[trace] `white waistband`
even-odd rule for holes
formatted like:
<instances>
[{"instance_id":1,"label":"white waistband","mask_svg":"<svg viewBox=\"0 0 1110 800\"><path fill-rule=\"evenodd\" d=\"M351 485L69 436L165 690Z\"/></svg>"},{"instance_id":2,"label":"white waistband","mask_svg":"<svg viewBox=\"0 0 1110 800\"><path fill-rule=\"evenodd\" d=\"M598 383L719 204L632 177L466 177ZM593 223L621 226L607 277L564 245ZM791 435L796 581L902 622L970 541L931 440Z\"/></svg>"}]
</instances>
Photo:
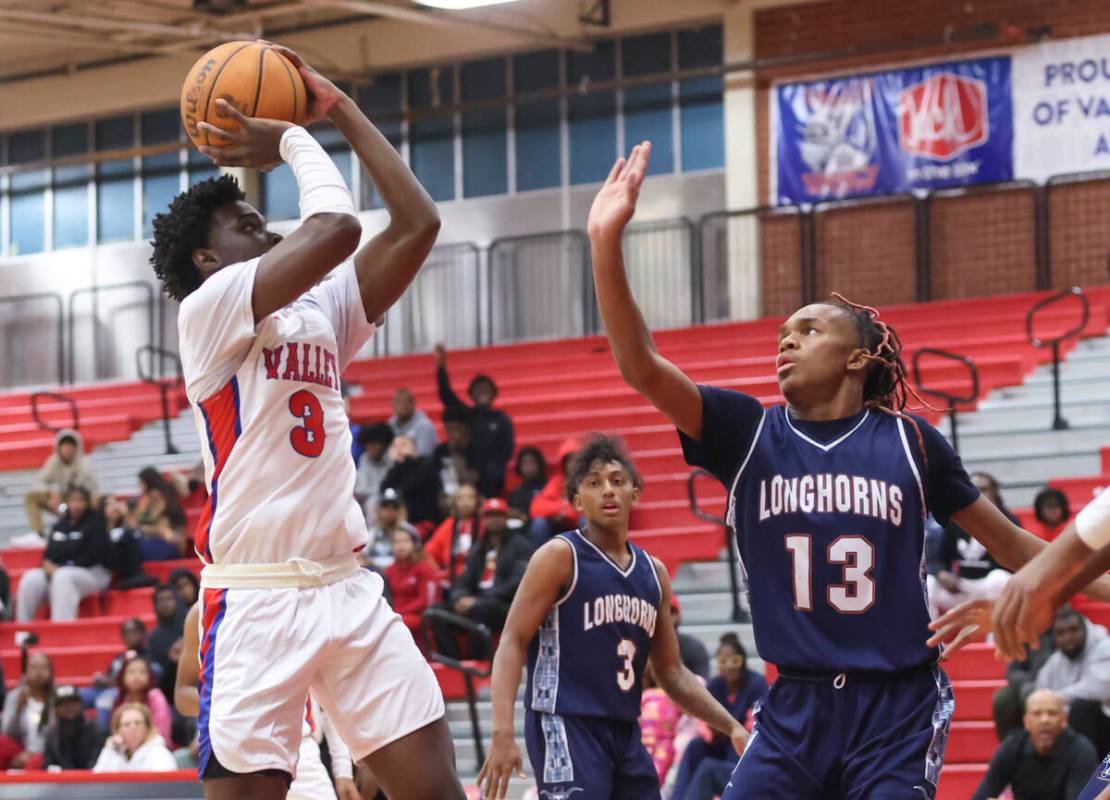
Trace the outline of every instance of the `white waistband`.
<instances>
[{"instance_id":1,"label":"white waistband","mask_svg":"<svg viewBox=\"0 0 1110 800\"><path fill-rule=\"evenodd\" d=\"M239 564L208 564L201 571L201 588L230 589L247 589L288 587L307 588L324 586L336 583L355 574L361 568L353 552L333 557L319 562L301 558L293 558L283 563Z\"/></svg>"}]
</instances>

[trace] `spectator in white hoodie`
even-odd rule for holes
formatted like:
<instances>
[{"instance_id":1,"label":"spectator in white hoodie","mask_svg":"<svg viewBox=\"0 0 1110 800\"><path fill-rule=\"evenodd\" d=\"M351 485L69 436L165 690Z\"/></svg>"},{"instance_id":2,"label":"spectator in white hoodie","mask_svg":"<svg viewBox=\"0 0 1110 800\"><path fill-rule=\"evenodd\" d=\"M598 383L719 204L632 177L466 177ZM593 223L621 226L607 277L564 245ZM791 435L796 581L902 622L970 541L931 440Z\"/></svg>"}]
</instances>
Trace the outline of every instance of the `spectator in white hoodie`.
<instances>
[{"instance_id":1,"label":"spectator in white hoodie","mask_svg":"<svg viewBox=\"0 0 1110 800\"><path fill-rule=\"evenodd\" d=\"M176 761L160 735L154 729L150 712L146 706L136 703L127 703L117 708L112 718L112 735L106 743L93 769L94 772L153 772L172 771L177 769Z\"/></svg>"},{"instance_id":2,"label":"spectator in white hoodie","mask_svg":"<svg viewBox=\"0 0 1110 800\"><path fill-rule=\"evenodd\" d=\"M1036 687L1051 689L1063 697L1070 707L1068 718L1069 725L1092 741L1099 753L1110 751L1110 637L1103 626L1093 624L1074 608L1065 605L1057 613L1053 627L1056 651L1044 664L1037 675Z\"/></svg>"},{"instance_id":3,"label":"spectator in white hoodie","mask_svg":"<svg viewBox=\"0 0 1110 800\"><path fill-rule=\"evenodd\" d=\"M42 545L44 511L58 515L66 493L72 488L78 487L86 489L95 503L98 490L98 483L84 452L83 439L75 429L63 428L56 433L54 451L37 474L30 489L24 495L25 510L32 535L25 544Z\"/></svg>"}]
</instances>

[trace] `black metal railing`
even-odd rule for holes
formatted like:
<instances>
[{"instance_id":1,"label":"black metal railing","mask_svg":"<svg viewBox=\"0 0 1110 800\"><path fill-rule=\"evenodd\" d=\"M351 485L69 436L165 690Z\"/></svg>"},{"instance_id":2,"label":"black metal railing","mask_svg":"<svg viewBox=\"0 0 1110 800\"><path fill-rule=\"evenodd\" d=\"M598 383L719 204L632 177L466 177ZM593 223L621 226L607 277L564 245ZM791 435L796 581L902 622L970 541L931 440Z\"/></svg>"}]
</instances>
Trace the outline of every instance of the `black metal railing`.
<instances>
[{"instance_id":1,"label":"black metal railing","mask_svg":"<svg viewBox=\"0 0 1110 800\"><path fill-rule=\"evenodd\" d=\"M1070 426L1062 414L1062 405L1060 389L1060 347L1062 343L1085 330L1090 318L1089 300L1079 287L1072 287L1036 302L1026 314L1026 332L1028 340L1035 348L1050 347L1052 352L1053 392L1054 415L1052 426L1054 430L1063 430ZM1069 299L1074 298L1079 302L1080 312L1079 322L1062 333L1043 339L1035 334L1037 315L1045 309Z\"/></svg>"},{"instance_id":2,"label":"black metal railing","mask_svg":"<svg viewBox=\"0 0 1110 800\"><path fill-rule=\"evenodd\" d=\"M461 673L465 688L472 734L474 741L478 766L481 767L485 760L484 745L477 705L477 692L474 680L488 678L491 674L492 661L461 660L438 652L435 648L436 640L434 626L437 621L453 635L457 632L466 634L472 643L477 641L492 660L493 646L493 635L488 627L442 608L428 608L421 617L422 630L432 648L429 656L431 660Z\"/></svg>"},{"instance_id":3,"label":"black metal railing","mask_svg":"<svg viewBox=\"0 0 1110 800\"><path fill-rule=\"evenodd\" d=\"M175 353L150 345L142 345L135 351L136 372L142 381L159 387L166 454L176 454L180 452L173 443L171 429L171 414L169 406L169 392L179 389L184 383L181 361ZM173 377L167 378L160 377L165 374L163 368L166 363L170 363ZM150 369L144 370L144 356L148 356L147 362Z\"/></svg>"},{"instance_id":4,"label":"black metal railing","mask_svg":"<svg viewBox=\"0 0 1110 800\"><path fill-rule=\"evenodd\" d=\"M913 378L921 393L943 400L947 405L950 420L953 449L959 454L958 418L958 405L976 402L980 395L980 377L978 368L970 357L937 348L921 348L914 353L912 361ZM967 366L969 377L969 390L962 395L925 383L922 377L921 361L926 355L955 362Z\"/></svg>"},{"instance_id":5,"label":"black metal railing","mask_svg":"<svg viewBox=\"0 0 1110 800\"><path fill-rule=\"evenodd\" d=\"M687 490L691 513L700 520L720 526L723 532L723 542L727 558L731 601L731 618L733 622L741 622L747 620L740 604L740 590L737 561L738 557L733 529L728 527L726 519L702 510L697 500L696 484L699 478L706 477L716 480L708 471L699 468L692 471L687 479Z\"/></svg>"},{"instance_id":6,"label":"black metal railing","mask_svg":"<svg viewBox=\"0 0 1110 800\"><path fill-rule=\"evenodd\" d=\"M32 419L41 429L55 431L65 428L70 428L80 431L80 416L78 406L74 399L65 394L51 391L35 391L30 398ZM68 425L56 425L44 418L40 404L43 399L66 405L70 412L70 420Z\"/></svg>"}]
</instances>

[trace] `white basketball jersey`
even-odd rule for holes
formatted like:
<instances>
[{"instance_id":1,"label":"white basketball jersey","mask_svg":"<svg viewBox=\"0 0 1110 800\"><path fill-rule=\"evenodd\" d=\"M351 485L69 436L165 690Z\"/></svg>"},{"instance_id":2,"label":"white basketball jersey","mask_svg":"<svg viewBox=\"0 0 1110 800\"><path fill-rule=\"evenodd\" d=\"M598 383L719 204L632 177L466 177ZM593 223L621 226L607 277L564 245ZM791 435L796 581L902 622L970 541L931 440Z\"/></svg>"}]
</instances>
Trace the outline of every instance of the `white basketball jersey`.
<instances>
[{"instance_id":1,"label":"white basketball jersey","mask_svg":"<svg viewBox=\"0 0 1110 800\"><path fill-rule=\"evenodd\" d=\"M178 319L180 353L188 398L193 405L205 466L210 498L195 532L196 552L206 563L281 563L295 557L321 560L356 550L366 545L367 532L362 512L353 496L355 469L351 454L351 433L340 390L340 374L375 329L366 319L353 262L343 263L331 276L289 305L254 324L251 300L259 258L220 269L182 302Z\"/></svg>"}]
</instances>

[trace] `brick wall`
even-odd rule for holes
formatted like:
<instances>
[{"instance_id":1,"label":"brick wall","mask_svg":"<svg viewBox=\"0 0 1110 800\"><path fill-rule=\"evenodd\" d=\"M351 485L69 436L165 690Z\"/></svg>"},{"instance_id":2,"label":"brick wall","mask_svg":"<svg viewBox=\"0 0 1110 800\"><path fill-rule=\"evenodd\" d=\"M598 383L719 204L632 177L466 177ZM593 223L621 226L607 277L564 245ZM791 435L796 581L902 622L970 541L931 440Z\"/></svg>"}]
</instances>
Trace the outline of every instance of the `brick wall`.
<instances>
[{"instance_id":1,"label":"brick wall","mask_svg":"<svg viewBox=\"0 0 1110 800\"><path fill-rule=\"evenodd\" d=\"M760 197L769 202L769 105L771 81L888 66L914 61L950 58L1030 42L1029 31L1048 28L1053 39L1110 32L1110 0L833 0L756 11L756 54L758 58L800 58L805 62L762 70L757 75L757 132ZM953 198L936 203L929 214L933 233L933 297L965 297L1033 288L1033 205L1029 193L1018 191L996 197ZM906 229L904 210L867 206L854 213L841 212L817 221L817 294L837 288L858 295L860 302L897 302L913 284L913 245L901 235ZM1109 181L1090 187L1055 188L1048 203L1054 221L1050 240L1054 286L1106 281L1110 234L1104 220L1110 211Z\"/></svg>"}]
</instances>

